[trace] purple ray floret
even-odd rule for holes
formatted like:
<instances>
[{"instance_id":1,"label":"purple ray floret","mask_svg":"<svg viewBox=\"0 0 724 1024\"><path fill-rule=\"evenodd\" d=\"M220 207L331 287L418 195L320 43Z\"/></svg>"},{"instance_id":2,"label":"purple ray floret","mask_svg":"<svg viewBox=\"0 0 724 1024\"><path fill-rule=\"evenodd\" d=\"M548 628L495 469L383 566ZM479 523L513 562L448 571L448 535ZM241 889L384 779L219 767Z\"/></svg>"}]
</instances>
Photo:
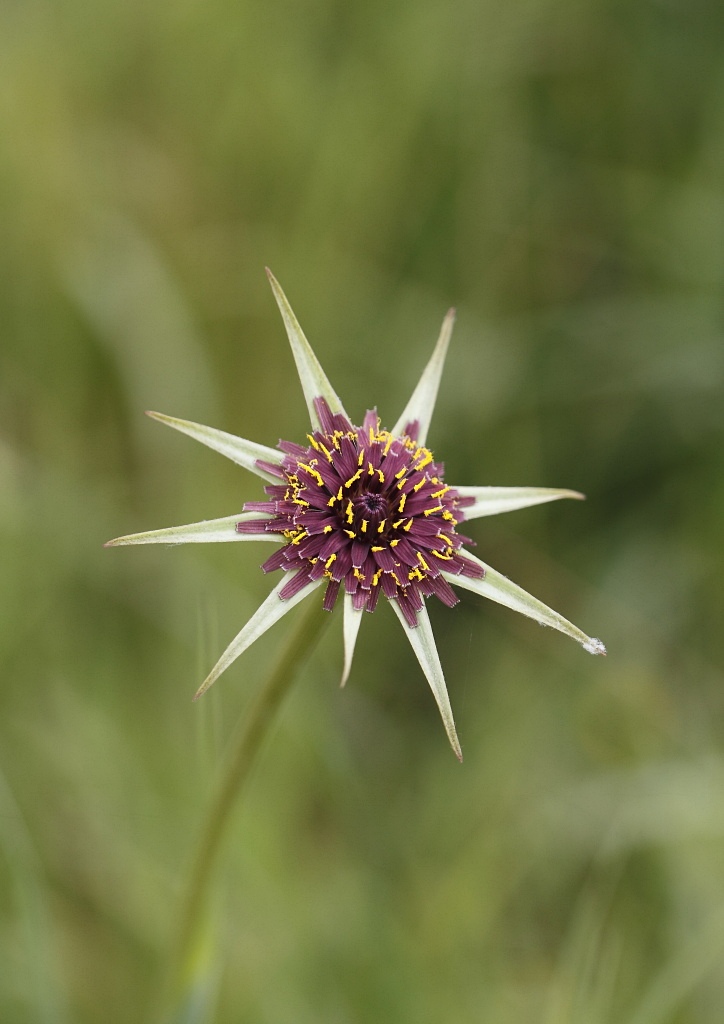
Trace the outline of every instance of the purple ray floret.
<instances>
[{"instance_id":1,"label":"purple ray floret","mask_svg":"<svg viewBox=\"0 0 724 1024\"><path fill-rule=\"evenodd\" d=\"M318 397L314 404L322 428L308 436L308 448L282 440L277 447L286 455L279 467L265 462L264 469L277 475L281 483L265 487L269 501L246 503L243 511L265 513L272 518L238 522L237 531L245 534L282 533L288 542L261 566L267 572L280 569L293 574L280 592L281 599L289 599L311 581L327 578L324 607L331 611L341 587L350 595L355 609L373 611L381 593L398 604L410 626L416 626L424 597L435 596L450 607L459 600L441 572L481 579L485 570L460 554L460 547L471 540L455 532L464 517L464 508L474 501L444 484L442 464L435 462L431 452L416 442L414 424L409 424L409 433L397 438L381 428L377 412L368 410L361 427L353 426L343 414L333 414L324 398Z\"/></svg>"}]
</instances>

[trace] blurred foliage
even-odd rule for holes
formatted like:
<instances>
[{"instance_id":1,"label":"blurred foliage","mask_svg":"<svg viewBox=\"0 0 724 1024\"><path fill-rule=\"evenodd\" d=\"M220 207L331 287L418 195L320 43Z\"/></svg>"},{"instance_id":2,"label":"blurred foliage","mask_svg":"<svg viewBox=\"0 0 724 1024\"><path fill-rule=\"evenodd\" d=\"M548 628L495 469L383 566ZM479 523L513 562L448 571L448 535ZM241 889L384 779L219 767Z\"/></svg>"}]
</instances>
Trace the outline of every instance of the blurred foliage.
<instances>
[{"instance_id":1,"label":"blurred foliage","mask_svg":"<svg viewBox=\"0 0 724 1024\"><path fill-rule=\"evenodd\" d=\"M471 526L482 557L609 645L609 659L590 659L568 640L467 594L457 610L431 609L466 758L461 768L450 752L426 683L387 608L365 621L350 684L340 693L341 631L337 621L295 688L236 817L218 880L219 927L197 969L207 1004L196 1020L253 1024L438 1024L719 1024L724 997L724 663L723 536L724 8L710 0L528 0L343 4L334 0L177 0L172 5L113 0L6 0L0 11L0 662L0 1019L9 1024L123 1024L151 1019L174 924L179 891L225 743L283 638L286 623L260 641L198 706L189 699L217 655L268 590L255 545L102 551L101 542L118 534L229 514L260 494L255 478L143 417L145 407L208 423L269 444L305 435L305 409L263 266L272 266L352 415L375 403L390 424L407 398L451 303L460 313L430 441L454 482L579 487L590 500L531 509Z\"/></svg>"}]
</instances>

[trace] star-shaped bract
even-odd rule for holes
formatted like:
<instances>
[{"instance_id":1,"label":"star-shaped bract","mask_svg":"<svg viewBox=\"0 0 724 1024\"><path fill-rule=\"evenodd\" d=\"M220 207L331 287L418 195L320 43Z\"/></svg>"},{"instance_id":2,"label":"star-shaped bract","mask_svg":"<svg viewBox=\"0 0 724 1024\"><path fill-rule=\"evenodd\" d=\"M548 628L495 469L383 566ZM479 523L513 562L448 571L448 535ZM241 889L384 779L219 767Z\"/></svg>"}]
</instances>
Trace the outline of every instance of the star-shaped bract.
<instances>
[{"instance_id":1,"label":"star-shaped bract","mask_svg":"<svg viewBox=\"0 0 724 1024\"><path fill-rule=\"evenodd\" d=\"M453 751L462 759L449 698L426 607L426 599L434 595L450 607L458 602L453 585L482 595L573 637L591 654L606 654L603 642L588 635L470 553L463 545L474 543L457 529L465 521L563 498L583 498L577 491L549 488L471 487L445 484L443 466L435 461L426 442L454 320L454 309L446 315L434 352L400 418L390 431L382 429L376 411L368 411L361 426L354 426L320 365L275 277L267 271L288 335L311 420L306 446L280 440L277 451L210 427L152 412L147 414L218 451L266 481L267 500L247 503L242 513L219 519L117 538L106 546L264 540L279 546L262 567L265 572L284 570L284 576L227 648L196 694L199 698L254 641L303 599L324 586L324 608L331 611L339 594L344 596L344 662L342 684L348 679L363 609L372 612L383 594L393 607L435 696Z\"/></svg>"}]
</instances>

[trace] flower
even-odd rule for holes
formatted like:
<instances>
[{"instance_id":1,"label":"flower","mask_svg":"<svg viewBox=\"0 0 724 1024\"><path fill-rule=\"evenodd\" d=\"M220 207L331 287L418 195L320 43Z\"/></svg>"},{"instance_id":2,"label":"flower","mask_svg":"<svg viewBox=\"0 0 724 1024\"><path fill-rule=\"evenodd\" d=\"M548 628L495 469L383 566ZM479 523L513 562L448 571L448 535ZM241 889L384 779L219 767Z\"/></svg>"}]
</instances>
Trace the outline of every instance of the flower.
<instances>
[{"instance_id":1,"label":"flower","mask_svg":"<svg viewBox=\"0 0 724 1024\"><path fill-rule=\"evenodd\" d=\"M590 654L606 654L604 646L466 550L474 542L457 531L465 521L563 498L584 498L580 493L566 489L456 486L444 483L444 469L425 445L454 321L454 309L447 313L434 352L400 418L391 430L382 429L376 410L367 411L361 426L354 426L312 350L277 280L266 270L286 328L311 419L306 445L281 440L276 450L197 423L150 412L151 417L200 441L267 481L267 501L249 502L238 515L117 538L105 546L159 543L266 541L280 545L261 567L266 573L283 569L284 575L242 630L234 638L195 695L196 700L262 634L313 591L324 588L323 606L330 612L343 592L344 684L348 677L363 610L372 612L383 594L397 615L434 694L453 750L462 759L449 698L425 603L433 595L450 607L459 600L452 586L470 590L554 628L577 640Z\"/></svg>"}]
</instances>

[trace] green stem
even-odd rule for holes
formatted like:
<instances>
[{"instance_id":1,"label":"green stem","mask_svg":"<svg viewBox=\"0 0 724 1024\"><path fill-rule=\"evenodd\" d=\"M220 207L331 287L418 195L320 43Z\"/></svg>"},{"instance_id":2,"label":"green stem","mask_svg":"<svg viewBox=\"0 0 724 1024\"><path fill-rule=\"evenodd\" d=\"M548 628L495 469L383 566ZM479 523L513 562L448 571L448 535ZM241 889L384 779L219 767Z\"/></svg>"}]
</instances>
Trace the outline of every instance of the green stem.
<instances>
[{"instance_id":1,"label":"green stem","mask_svg":"<svg viewBox=\"0 0 724 1024\"><path fill-rule=\"evenodd\" d=\"M183 902L169 982L171 998L179 999L182 1006L191 981L193 987L193 961L194 947L206 914L215 866L233 808L252 772L258 753L278 711L300 667L316 645L324 626L332 617L322 609L320 600L310 602L282 654L240 725L231 743L231 752L206 820L191 868Z\"/></svg>"}]
</instances>

